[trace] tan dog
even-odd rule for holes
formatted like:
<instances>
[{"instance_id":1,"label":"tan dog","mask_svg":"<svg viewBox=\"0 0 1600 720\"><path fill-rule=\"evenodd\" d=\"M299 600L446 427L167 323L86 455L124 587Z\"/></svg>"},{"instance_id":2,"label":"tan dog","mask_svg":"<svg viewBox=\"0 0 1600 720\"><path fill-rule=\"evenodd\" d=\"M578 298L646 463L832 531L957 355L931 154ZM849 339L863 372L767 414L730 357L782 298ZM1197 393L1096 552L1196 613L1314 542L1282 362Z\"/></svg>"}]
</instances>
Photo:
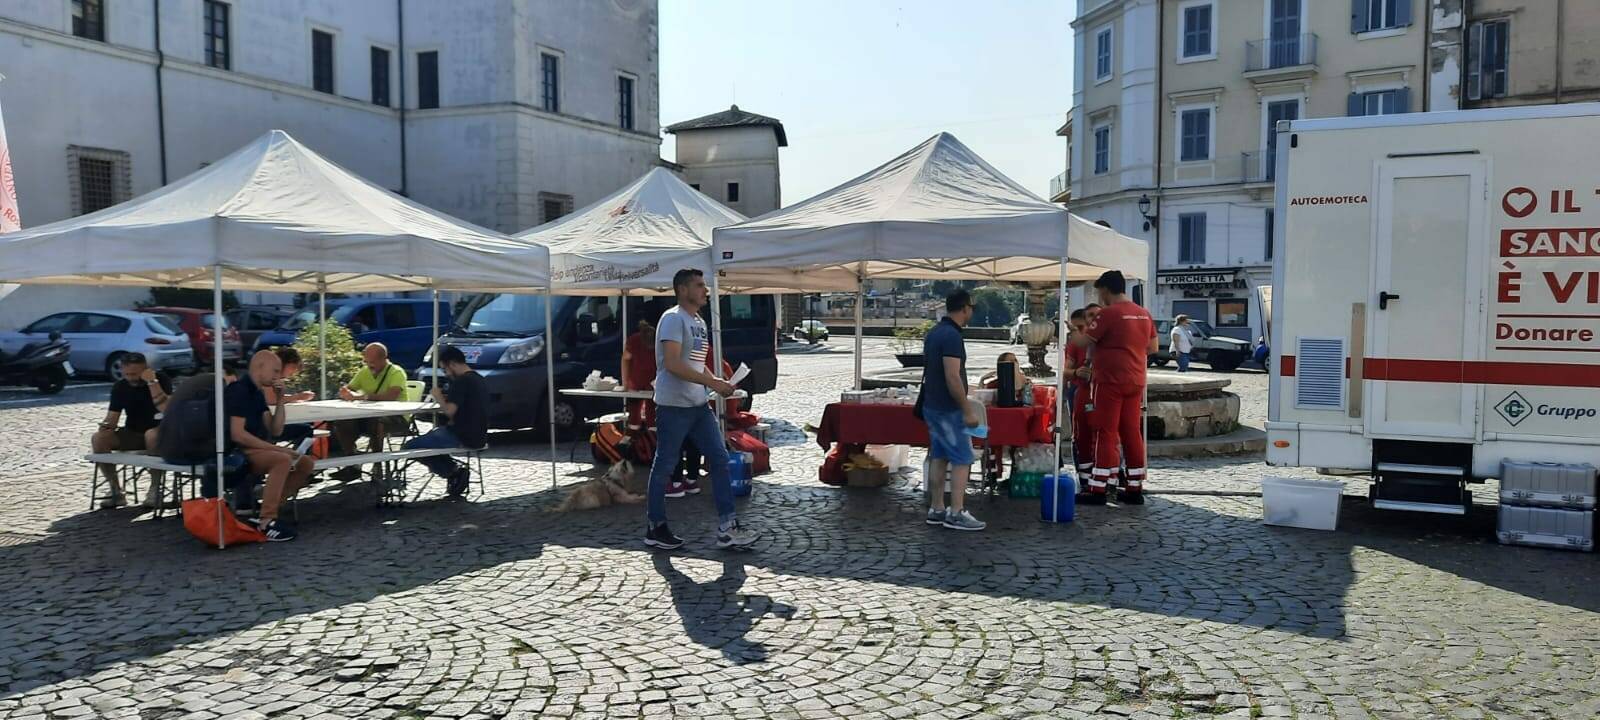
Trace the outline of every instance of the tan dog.
<instances>
[{"instance_id":1,"label":"tan dog","mask_svg":"<svg viewBox=\"0 0 1600 720\"><path fill-rule=\"evenodd\" d=\"M624 483L633 481L634 471L631 463L625 460L614 465L601 477L582 483L573 490L555 510L559 512L565 512L596 509L614 504L637 504L643 502L644 496L628 492L624 487Z\"/></svg>"}]
</instances>

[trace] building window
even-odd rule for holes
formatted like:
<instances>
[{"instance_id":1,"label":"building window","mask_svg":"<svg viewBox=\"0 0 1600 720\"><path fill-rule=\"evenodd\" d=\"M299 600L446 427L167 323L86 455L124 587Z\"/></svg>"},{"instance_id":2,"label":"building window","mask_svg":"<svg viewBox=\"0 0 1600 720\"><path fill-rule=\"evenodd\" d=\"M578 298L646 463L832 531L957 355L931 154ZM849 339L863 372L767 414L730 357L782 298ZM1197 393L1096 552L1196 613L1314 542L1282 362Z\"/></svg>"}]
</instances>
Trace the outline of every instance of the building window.
<instances>
[{"instance_id":1,"label":"building window","mask_svg":"<svg viewBox=\"0 0 1600 720\"><path fill-rule=\"evenodd\" d=\"M559 81L560 56L547 53L541 53L541 88L542 106L545 111L553 113L560 113Z\"/></svg>"},{"instance_id":2,"label":"building window","mask_svg":"<svg viewBox=\"0 0 1600 720\"><path fill-rule=\"evenodd\" d=\"M1215 303L1216 327L1249 327L1248 300L1241 298L1218 298Z\"/></svg>"},{"instance_id":3,"label":"building window","mask_svg":"<svg viewBox=\"0 0 1600 720\"><path fill-rule=\"evenodd\" d=\"M1411 4L1415 0L1352 0L1352 32L1358 33L1394 29L1409 26L1411 22Z\"/></svg>"},{"instance_id":4,"label":"building window","mask_svg":"<svg viewBox=\"0 0 1600 720\"><path fill-rule=\"evenodd\" d=\"M1473 23L1469 29L1467 68L1467 93L1469 99L1476 100L1507 96L1509 24L1508 18Z\"/></svg>"},{"instance_id":5,"label":"building window","mask_svg":"<svg viewBox=\"0 0 1600 720\"><path fill-rule=\"evenodd\" d=\"M121 151L74 146L68 146L68 171L71 195L71 204L74 215L82 215L104 209L125 201L131 197L131 174L129 170L129 154Z\"/></svg>"},{"instance_id":6,"label":"building window","mask_svg":"<svg viewBox=\"0 0 1600 720\"><path fill-rule=\"evenodd\" d=\"M1274 241L1275 233L1274 218L1275 210L1270 208L1265 210L1265 251L1264 255L1265 259L1269 261L1274 258Z\"/></svg>"},{"instance_id":7,"label":"building window","mask_svg":"<svg viewBox=\"0 0 1600 720\"><path fill-rule=\"evenodd\" d=\"M72 0L71 6L72 22L72 35L92 40L104 41L104 9L102 0Z\"/></svg>"},{"instance_id":8,"label":"building window","mask_svg":"<svg viewBox=\"0 0 1600 720\"><path fill-rule=\"evenodd\" d=\"M391 54L388 49L373 46L370 50L371 74L371 100L373 104L385 107L391 107L390 94L391 87L390 78L390 62Z\"/></svg>"},{"instance_id":9,"label":"building window","mask_svg":"<svg viewBox=\"0 0 1600 720\"><path fill-rule=\"evenodd\" d=\"M540 224L555 220L572 212L574 200L571 195L541 192L538 196L540 211Z\"/></svg>"},{"instance_id":10,"label":"building window","mask_svg":"<svg viewBox=\"0 0 1600 720\"><path fill-rule=\"evenodd\" d=\"M230 34L230 8L227 4L213 0L206 0L204 7L205 33L205 63L211 67L227 70L231 70Z\"/></svg>"},{"instance_id":11,"label":"building window","mask_svg":"<svg viewBox=\"0 0 1600 720\"><path fill-rule=\"evenodd\" d=\"M1096 31L1095 47L1096 51L1095 60L1095 77L1097 81L1109 79L1112 72L1112 27L1106 27Z\"/></svg>"},{"instance_id":12,"label":"building window","mask_svg":"<svg viewBox=\"0 0 1600 720\"><path fill-rule=\"evenodd\" d=\"M1209 57L1216 57L1213 45L1213 24L1214 10L1213 5L1207 3L1184 7L1182 11L1182 37L1181 58L1187 59Z\"/></svg>"},{"instance_id":13,"label":"building window","mask_svg":"<svg viewBox=\"0 0 1600 720\"><path fill-rule=\"evenodd\" d=\"M1210 160L1211 156L1211 110L1208 108L1180 110L1180 151L1179 160L1185 162Z\"/></svg>"},{"instance_id":14,"label":"building window","mask_svg":"<svg viewBox=\"0 0 1600 720\"><path fill-rule=\"evenodd\" d=\"M727 185L727 202L731 203L740 201L740 184L737 182L729 182Z\"/></svg>"},{"instance_id":15,"label":"building window","mask_svg":"<svg viewBox=\"0 0 1600 720\"><path fill-rule=\"evenodd\" d=\"M1348 115L1355 116L1373 116L1403 113L1409 111L1409 90L1404 88L1352 94Z\"/></svg>"},{"instance_id":16,"label":"building window","mask_svg":"<svg viewBox=\"0 0 1600 720\"><path fill-rule=\"evenodd\" d=\"M1206 231L1206 213L1179 214L1179 263L1185 265L1196 265L1205 263Z\"/></svg>"},{"instance_id":17,"label":"building window","mask_svg":"<svg viewBox=\"0 0 1600 720\"><path fill-rule=\"evenodd\" d=\"M312 43L312 61L313 89L317 91L330 94L334 93L334 36L330 33L313 29L311 33Z\"/></svg>"},{"instance_id":18,"label":"building window","mask_svg":"<svg viewBox=\"0 0 1600 720\"><path fill-rule=\"evenodd\" d=\"M418 109L435 109L440 107L440 101L438 51L417 52Z\"/></svg>"},{"instance_id":19,"label":"building window","mask_svg":"<svg viewBox=\"0 0 1600 720\"><path fill-rule=\"evenodd\" d=\"M618 94L618 119L620 127L627 130L635 129L634 112L634 78L619 75L617 84Z\"/></svg>"},{"instance_id":20,"label":"building window","mask_svg":"<svg viewBox=\"0 0 1600 720\"><path fill-rule=\"evenodd\" d=\"M1094 140L1093 149L1093 174L1098 175L1109 173L1110 125L1094 128L1093 133Z\"/></svg>"}]
</instances>

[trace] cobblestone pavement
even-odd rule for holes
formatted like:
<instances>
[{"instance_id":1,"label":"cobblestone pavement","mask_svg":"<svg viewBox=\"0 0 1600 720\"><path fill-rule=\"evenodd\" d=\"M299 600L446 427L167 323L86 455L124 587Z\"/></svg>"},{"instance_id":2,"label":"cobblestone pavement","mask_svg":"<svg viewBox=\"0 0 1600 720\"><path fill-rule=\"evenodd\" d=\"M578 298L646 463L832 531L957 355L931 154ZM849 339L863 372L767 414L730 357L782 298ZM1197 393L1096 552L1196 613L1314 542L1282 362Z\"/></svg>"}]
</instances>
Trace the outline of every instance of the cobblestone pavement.
<instances>
[{"instance_id":1,"label":"cobblestone pavement","mask_svg":"<svg viewBox=\"0 0 1600 720\"><path fill-rule=\"evenodd\" d=\"M1072 525L1041 525L1035 501L973 497L972 510L992 524L986 533L958 534L922 524L920 494L909 477L881 490L839 490L815 482L821 451L798 430L850 381L849 344L783 356L781 389L755 406L785 428L768 474L740 512L763 536L752 553L715 551L709 497L671 501L674 526L691 544L674 554L652 555L639 544L641 508L634 506L558 515L546 452L524 433L495 437L484 497L469 503L439 500L439 483L406 509L375 511L367 484L321 485L298 505L302 537L293 543L206 550L171 520L151 520L132 511L85 512L88 470L75 462L105 390L73 390L51 401L0 406L0 718L424 717L1023 718L1440 718L1585 718L1599 714L1600 580L1594 556L1501 547L1491 541L1492 507L1463 520L1373 514L1349 489L1338 533L1263 527L1255 482L1270 470L1251 457L1160 464L1146 506L1083 508ZM869 342L868 369L889 362L887 345ZM561 462L563 485L585 467ZM26 398L0 390L0 403Z\"/></svg>"}]
</instances>

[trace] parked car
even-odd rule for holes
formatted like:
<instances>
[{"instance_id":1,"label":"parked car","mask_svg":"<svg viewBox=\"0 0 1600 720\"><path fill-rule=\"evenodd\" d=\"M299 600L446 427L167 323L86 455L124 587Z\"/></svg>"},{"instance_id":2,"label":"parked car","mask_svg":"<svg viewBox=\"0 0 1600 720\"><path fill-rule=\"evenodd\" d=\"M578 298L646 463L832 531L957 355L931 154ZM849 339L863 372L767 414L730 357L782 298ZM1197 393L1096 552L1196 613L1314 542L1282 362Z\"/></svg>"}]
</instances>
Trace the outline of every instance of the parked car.
<instances>
[{"instance_id":1,"label":"parked car","mask_svg":"<svg viewBox=\"0 0 1600 720\"><path fill-rule=\"evenodd\" d=\"M127 352L138 352L145 355L151 368L171 373L195 368L194 354L188 337L169 316L126 310L85 310L60 312L49 315L15 332L0 333L0 349L8 354L20 352L23 346L46 339L54 331L70 344L69 359L77 375L104 375L114 380L121 379L121 359Z\"/></svg>"},{"instance_id":2,"label":"parked car","mask_svg":"<svg viewBox=\"0 0 1600 720\"><path fill-rule=\"evenodd\" d=\"M225 313L226 320L238 332L242 348L255 348L256 342L262 334L276 329L295 313L292 307L269 305L239 306Z\"/></svg>"},{"instance_id":3,"label":"parked car","mask_svg":"<svg viewBox=\"0 0 1600 720\"><path fill-rule=\"evenodd\" d=\"M551 309L553 332L546 330L544 295L485 294L468 299L456 324L439 344L461 348L468 362L485 379L490 398L490 427L500 429L542 427L547 414L545 352L551 350L549 338L553 336L555 385L558 389L579 388L591 370L621 379L621 349L625 336L619 297L554 297ZM720 298L725 359L734 367L747 364L752 372L738 386L752 395L773 390L777 380L777 326L775 301L771 295L739 295ZM623 410L616 400L577 398L557 394L555 420L559 432L567 433L581 426L583 419ZM628 297L626 331L630 335L639 318L657 318L671 303L670 299ZM413 377L431 384L432 370L426 357Z\"/></svg>"},{"instance_id":4,"label":"parked car","mask_svg":"<svg viewBox=\"0 0 1600 720\"><path fill-rule=\"evenodd\" d=\"M381 298L346 299L328 301L327 313L330 320L348 328L358 345L381 341L388 349L391 361L404 367L416 367L431 344L433 316L429 299ZM292 345L301 329L318 321L318 307L311 305L299 310L274 330L259 334L252 350ZM453 323L449 303L440 301L439 306L439 330L442 334Z\"/></svg>"},{"instance_id":5,"label":"parked car","mask_svg":"<svg viewBox=\"0 0 1600 720\"><path fill-rule=\"evenodd\" d=\"M791 332L791 337L797 341L806 342L812 342L827 341L830 336L829 328L820 320L802 320Z\"/></svg>"},{"instance_id":6,"label":"parked car","mask_svg":"<svg viewBox=\"0 0 1600 720\"><path fill-rule=\"evenodd\" d=\"M209 366L213 360L213 335L215 327L212 310L181 307L159 306L142 308L143 312L166 316L172 319L188 337L195 355L196 363L202 366ZM226 361L233 361L241 357L243 350L239 333L229 322L225 314L223 320L222 358Z\"/></svg>"},{"instance_id":7,"label":"parked car","mask_svg":"<svg viewBox=\"0 0 1600 720\"><path fill-rule=\"evenodd\" d=\"M1191 320L1189 327L1193 340L1192 361L1207 363L1211 369L1221 372L1232 372L1252 356L1251 344L1245 341L1216 335L1211 325L1206 321ZM1159 352L1149 356L1150 365L1159 367L1175 361L1176 356L1170 349L1173 320L1157 320L1156 327L1159 343Z\"/></svg>"}]
</instances>

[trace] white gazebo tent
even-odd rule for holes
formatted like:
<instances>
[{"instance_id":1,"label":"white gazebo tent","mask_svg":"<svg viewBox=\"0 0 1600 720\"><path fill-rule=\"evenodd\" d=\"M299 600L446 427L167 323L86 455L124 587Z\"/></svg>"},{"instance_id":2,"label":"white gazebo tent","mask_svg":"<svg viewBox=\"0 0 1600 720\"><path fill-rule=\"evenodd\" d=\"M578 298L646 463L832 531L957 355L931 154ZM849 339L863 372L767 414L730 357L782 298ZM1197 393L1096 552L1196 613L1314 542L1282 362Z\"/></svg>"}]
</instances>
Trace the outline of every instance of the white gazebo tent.
<instances>
[{"instance_id":1,"label":"white gazebo tent","mask_svg":"<svg viewBox=\"0 0 1600 720\"><path fill-rule=\"evenodd\" d=\"M561 295L621 296L621 327L625 336L629 329L626 298L630 295L671 295L673 273L684 268L700 269L710 276L713 271L710 254L713 228L744 222L745 217L685 183L674 172L659 166L618 191L578 211L514 236L518 239L550 249L551 293ZM744 293L780 292L800 278L779 272L737 273L723 279L723 285ZM832 272L813 279L831 290L849 290L857 286L852 272Z\"/></svg>"},{"instance_id":2,"label":"white gazebo tent","mask_svg":"<svg viewBox=\"0 0 1600 720\"><path fill-rule=\"evenodd\" d=\"M321 157L280 130L273 130L224 158L176 182L132 200L91 214L0 236L0 280L24 283L212 288L217 336L222 334L222 286L271 291L360 292L421 290L507 288L548 291L549 253L513 241L503 235L438 213L370 182ZM221 353L215 353L217 415L215 431L219 470L224 449ZM435 300L434 335L439 322Z\"/></svg>"},{"instance_id":3,"label":"white gazebo tent","mask_svg":"<svg viewBox=\"0 0 1600 720\"><path fill-rule=\"evenodd\" d=\"M1118 269L1134 280L1147 277L1146 243L1077 217L1036 196L994 168L949 133L940 133L879 167L809 199L740 224L715 230L712 254L720 272L767 272L797 279L794 290L817 290L804 281L812 272L850 272L857 281L855 383L861 386L861 282L879 278L942 279L977 279L998 282L1058 282L1060 337L1065 338L1067 283L1091 281L1108 269ZM1056 426L1059 440L1064 392L1057 392Z\"/></svg>"}]
</instances>

